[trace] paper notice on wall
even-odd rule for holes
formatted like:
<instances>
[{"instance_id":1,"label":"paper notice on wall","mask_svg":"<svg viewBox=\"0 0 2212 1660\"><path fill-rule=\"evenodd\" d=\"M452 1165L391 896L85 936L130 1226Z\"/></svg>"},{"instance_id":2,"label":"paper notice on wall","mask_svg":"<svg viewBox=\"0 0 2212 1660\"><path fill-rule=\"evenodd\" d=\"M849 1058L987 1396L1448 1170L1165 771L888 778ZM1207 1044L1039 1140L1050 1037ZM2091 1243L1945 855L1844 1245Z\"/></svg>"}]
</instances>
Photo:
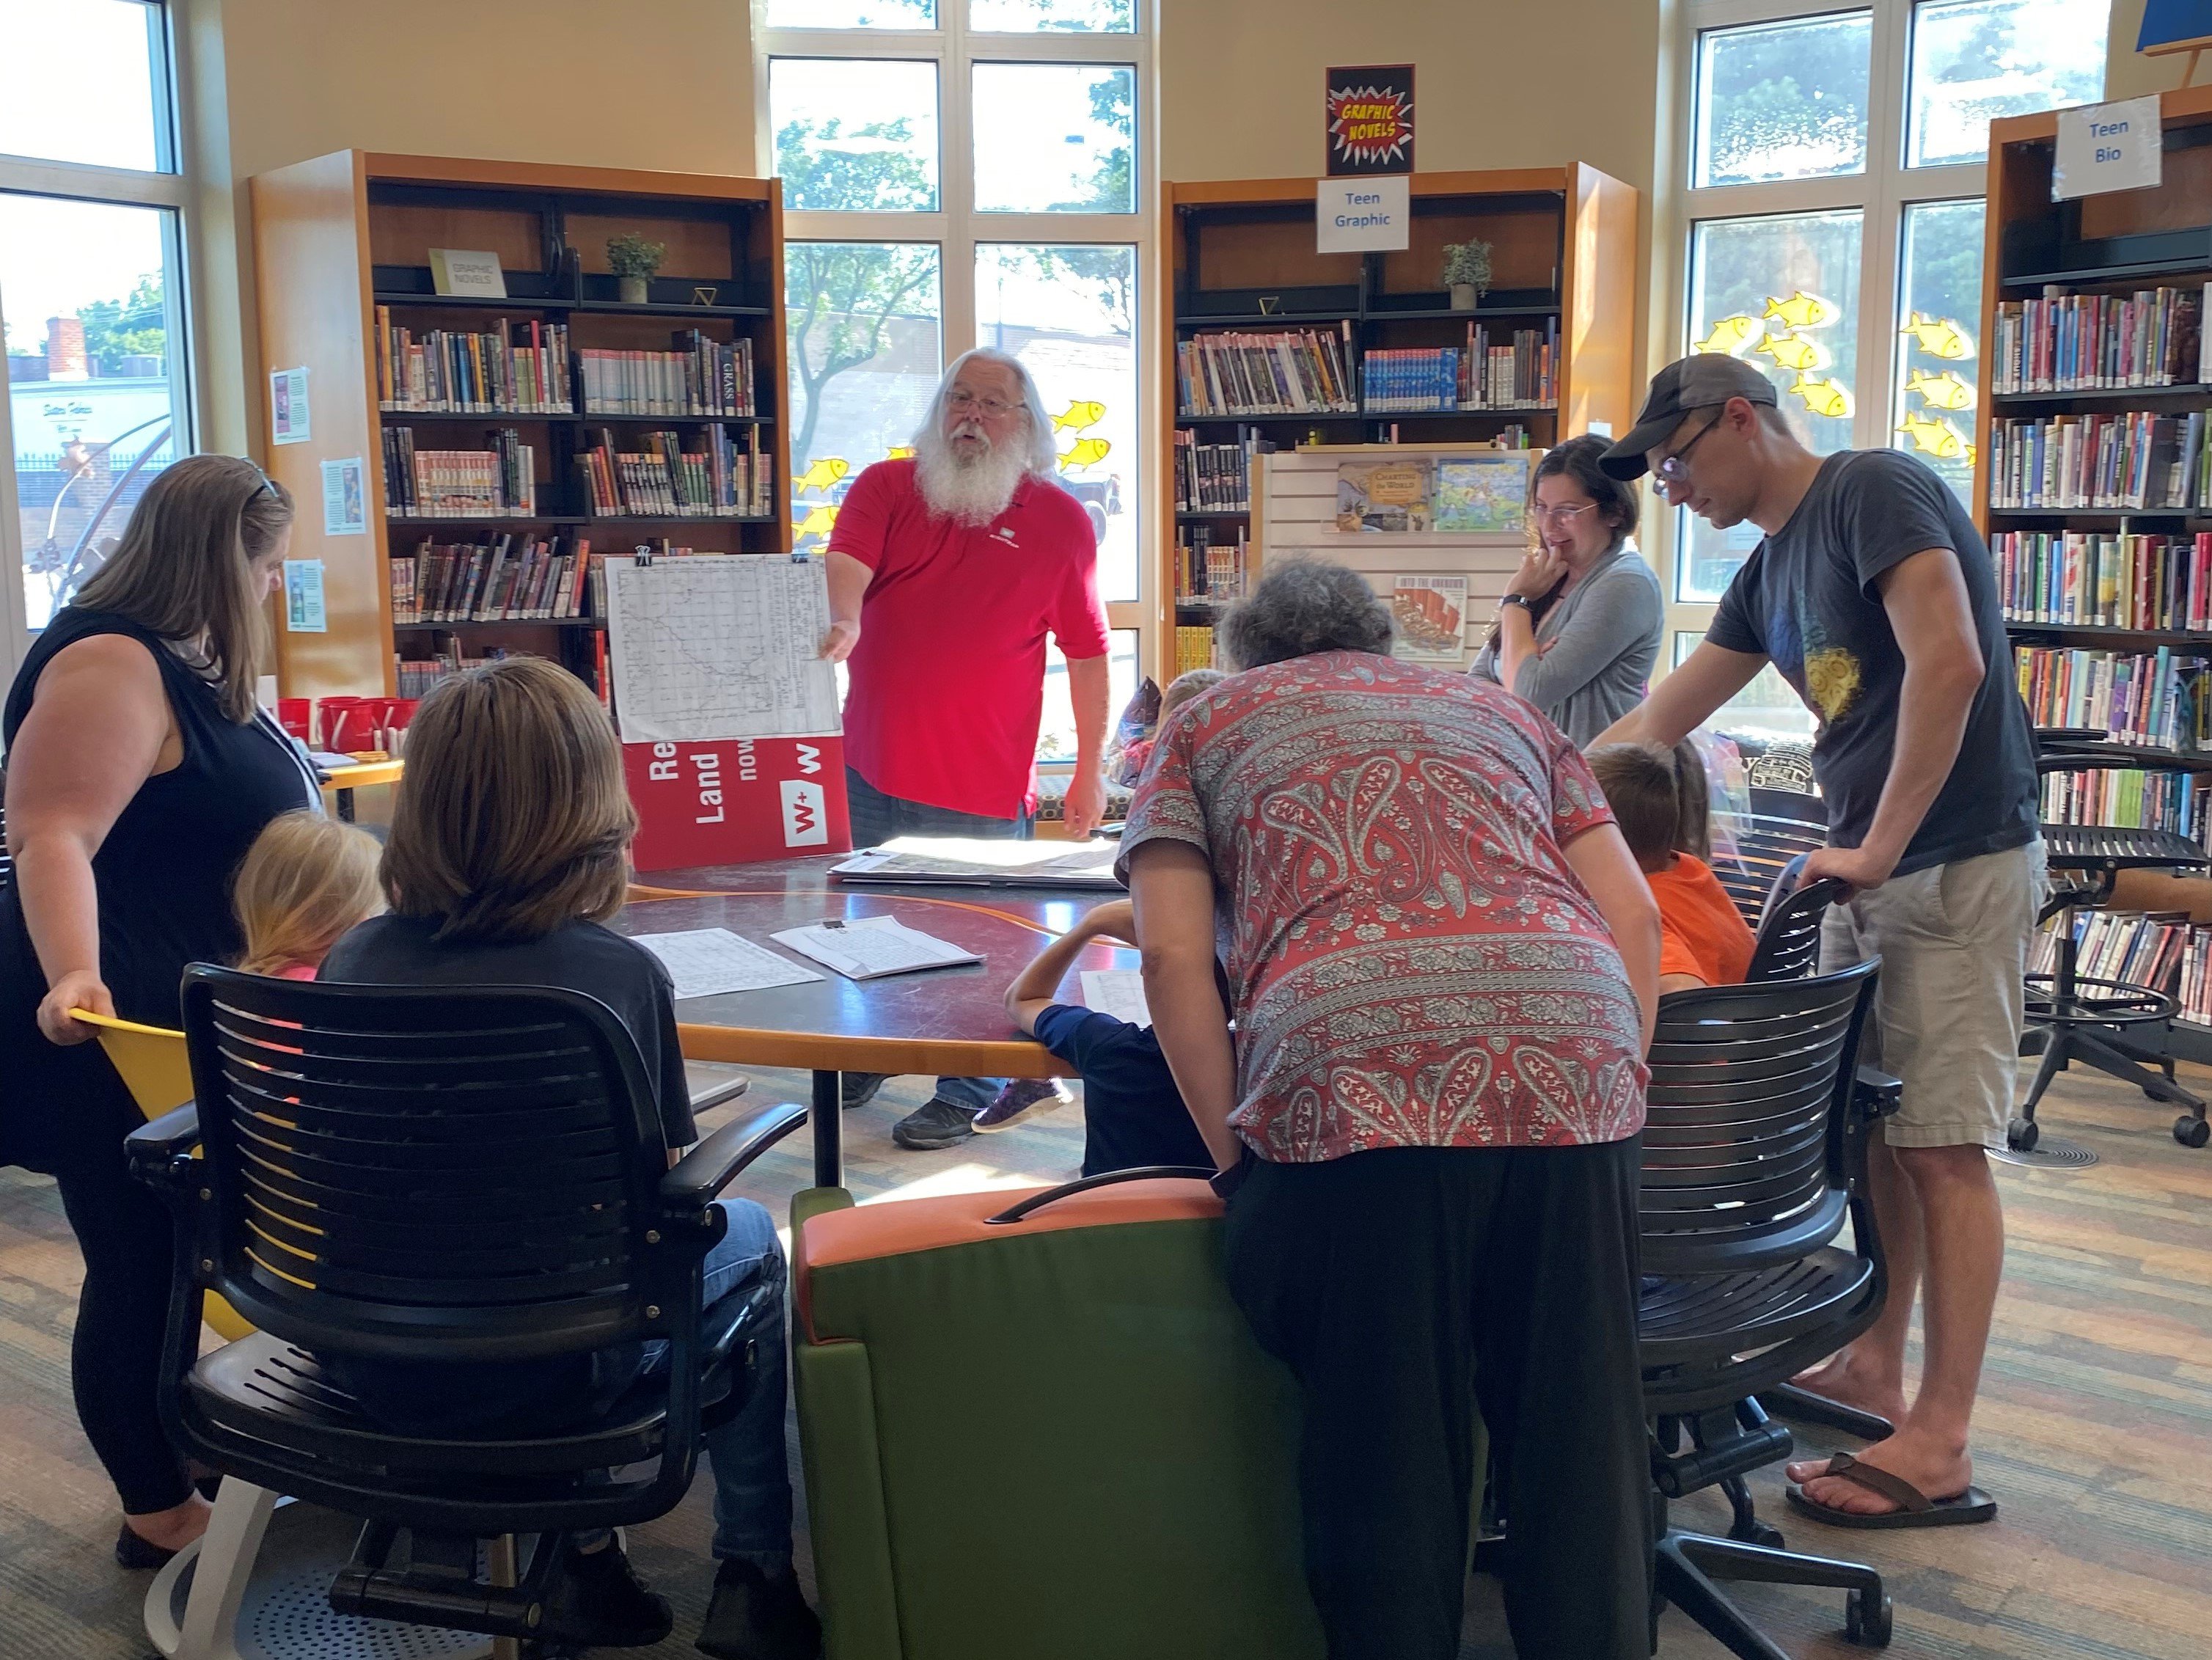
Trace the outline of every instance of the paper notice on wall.
<instances>
[{"instance_id":1,"label":"paper notice on wall","mask_svg":"<svg viewBox=\"0 0 2212 1660\"><path fill-rule=\"evenodd\" d=\"M324 562L319 559L287 560L283 563L287 631L293 633L320 633L327 631Z\"/></svg>"},{"instance_id":2,"label":"paper notice on wall","mask_svg":"<svg viewBox=\"0 0 2212 1660\"><path fill-rule=\"evenodd\" d=\"M311 437L311 415L308 389L308 370L305 366L274 371L270 375L271 403L270 438L273 445L284 445L306 441Z\"/></svg>"},{"instance_id":3,"label":"paper notice on wall","mask_svg":"<svg viewBox=\"0 0 2212 1660\"><path fill-rule=\"evenodd\" d=\"M609 634L620 733L625 744L836 735L842 732L834 669L817 654L830 617L823 566L770 555L672 557L643 566L618 557L608 560Z\"/></svg>"},{"instance_id":4,"label":"paper notice on wall","mask_svg":"<svg viewBox=\"0 0 2212 1660\"><path fill-rule=\"evenodd\" d=\"M325 534L332 536L367 533L362 458L354 457L321 462Z\"/></svg>"}]
</instances>

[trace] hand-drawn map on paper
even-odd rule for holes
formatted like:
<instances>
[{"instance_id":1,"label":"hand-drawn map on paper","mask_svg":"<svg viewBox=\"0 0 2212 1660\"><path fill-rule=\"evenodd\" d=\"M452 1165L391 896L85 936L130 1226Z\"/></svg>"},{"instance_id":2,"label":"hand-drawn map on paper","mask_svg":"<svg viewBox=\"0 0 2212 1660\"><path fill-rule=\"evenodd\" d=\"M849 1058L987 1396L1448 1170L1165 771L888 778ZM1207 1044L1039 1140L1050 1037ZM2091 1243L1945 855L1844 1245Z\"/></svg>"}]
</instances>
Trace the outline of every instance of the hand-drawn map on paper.
<instances>
[{"instance_id":1,"label":"hand-drawn map on paper","mask_svg":"<svg viewBox=\"0 0 2212 1660\"><path fill-rule=\"evenodd\" d=\"M667 558L644 567L616 556L607 560L610 645L619 732L624 743L679 742L837 734L841 730L834 669L817 654L830 619L823 566L770 556L702 556Z\"/></svg>"}]
</instances>

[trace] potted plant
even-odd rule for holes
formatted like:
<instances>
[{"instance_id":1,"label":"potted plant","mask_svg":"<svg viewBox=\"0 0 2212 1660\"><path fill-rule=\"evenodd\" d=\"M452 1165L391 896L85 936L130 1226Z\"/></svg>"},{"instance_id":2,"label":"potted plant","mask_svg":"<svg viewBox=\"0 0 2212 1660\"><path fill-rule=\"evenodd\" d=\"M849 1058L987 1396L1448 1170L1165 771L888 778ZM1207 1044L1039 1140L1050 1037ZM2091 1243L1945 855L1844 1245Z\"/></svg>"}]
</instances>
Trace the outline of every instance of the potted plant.
<instances>
[{"instance_id":1,"label":"potted plant","mask_svg":"<svg viewBox=\"0 0 2212 1660\"><path fill-rule=\"evenodd\" d=\"M1489 290L1492 282L1492 244L1472 239L1462 244L1445 244L1443 279L1450 294L1450 306L1455 310L1474 310L1482 295Z\"/></svg>"},{"instance_id":2,"label":"potted plant","mask_svg":"<svg viewBox=\"0 0 2212 1660\"><path fill-rule=\"evenodd\" d=\"M659 268L667 251L665 244L648 240L634 232L609 239L606 246L610 268L618 279L618 296L623 302L642 303L649 298L649 282Z\"/></svg>"}]
</instances>

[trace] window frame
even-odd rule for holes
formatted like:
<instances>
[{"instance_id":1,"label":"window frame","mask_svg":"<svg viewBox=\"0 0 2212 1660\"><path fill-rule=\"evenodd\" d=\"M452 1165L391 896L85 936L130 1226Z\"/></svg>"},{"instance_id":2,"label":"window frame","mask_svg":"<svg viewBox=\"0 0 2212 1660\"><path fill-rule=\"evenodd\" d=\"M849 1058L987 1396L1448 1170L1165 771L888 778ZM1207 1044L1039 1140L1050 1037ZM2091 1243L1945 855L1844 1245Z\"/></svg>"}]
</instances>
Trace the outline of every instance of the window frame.
<instances>
[{"instance_id":1,"label":"window frame","mask_svg":"<svg viewBox=\"0 0 2212 1660\"><path fill-rule=\"evenodd\" d=\"M1137 584L1134 597L1106 604L1109 629L1136 631L1139 673L1155 657L1156 519L1140 505L1168 483L1158 475L1165 441L1156 376L1146 371L1160 359L1166 296L1155 292L1159 184L1156 3L1137 0L1131 33L981 32L968 26L969 0L938 0L935 30L757 28L754 55L757 155L764 173L776 167L769 78L773 60L788 58L923 60L936 64L939 92L939 208L937 211L784 210L785 241L935 243L940 252L940 347L945 363L979 342L975 251L988 243L1042 246L1094 243L1133 248L1136 271L1134 356L1137 413L1136 487L1124 509L1136 532ZM1128 213L986 212L975 209L972 111L973 68L980 63L1131 66L1134 70L1133 210ZM1072 771L1072 762L1039 762L1041 773Z\"/></svg>"},{"instance_id":2,"label":"window frame","mask_svg":"<svg viewBox=\"0 0 2212 1660\"><path fill-rule=\"evenodd\" d=\"M1856 4L1816 0L1688 0L1678 13L1674 93L1682 118L1674 121L1671 166L1678 181L1666 294L1654 295L1654 335L1669 344L1669 359L1689 350L1691 266L1698 225L1718 221L1820 211L1858 211L1862 220L1851 447L1884 447L1892 444L1900 346L1897 324L1907 277L1903 262L1905 214L1916 204L1985 199L1987 161L1910 168L1906 165L1912 37L1920 0L1865 0ZM1871 13L1865 169L1859 173L1802 179L1696 186L1696 144L1702 121L1698 82L1703 33L1749 25L1808 21L1859 12ZM1666 630L1705 634L1717 604L1679 599L1678 569L1683 549L1679 512L1655 500L1658 566L1666 594Z\"/></svg>"},{"instance_id":3,"label":"window frame","mask_svg":"<svg viewBox=\"0 0 2212 1660\"><path fill-rule=\"evenodd\" d=\"M0 154L0 194L39 196L94 204L154 209L163 212L165 318L175 382L170 394L175 428L171 444L178 456L194 453L208 420L196 353L198 329L191 256L197 246L197 198L184 147L188 80L180 72L180 20L170 0L129 0L146 7L158 54L151 74L156 157L165 169L145 171ZM21 528L15 469L11 396L0 398L0 564L7 574L0 587L0 667L10 679L32 644L23 585ZM5 294L0 293L0 335L5 332Z\"/></svg>"}]
</instances>

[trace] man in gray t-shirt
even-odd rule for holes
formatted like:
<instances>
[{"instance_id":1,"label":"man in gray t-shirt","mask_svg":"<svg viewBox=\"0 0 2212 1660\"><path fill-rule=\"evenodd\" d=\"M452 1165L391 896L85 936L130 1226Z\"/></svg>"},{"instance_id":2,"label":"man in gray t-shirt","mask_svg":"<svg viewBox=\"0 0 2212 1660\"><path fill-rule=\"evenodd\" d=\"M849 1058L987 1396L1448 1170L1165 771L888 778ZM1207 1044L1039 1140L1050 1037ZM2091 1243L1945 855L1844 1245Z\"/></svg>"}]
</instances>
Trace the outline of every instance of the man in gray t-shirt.
<instances>
[{"instance_id":1,"label":"man in gray t-shirt","mask_svg":"<svg viewBox=\"0 0 2212 1660\"><path fill-rule=\"evenodd\" d=\"M1677 742L1772 663L1820 719L1813 765L1830 808L1830 845L1811 855L1803 879L1840 878L1851 897L1829 914L1822 942L1824 970L1880 954L1883 964L1864 1057L1904 1080L1904 1104L1871 1149L1874 1201L1890 1268L1890 1296L1878 1323L1845 1351L1797 1381L1812 1390L1891 1420L1896 1431L1858 1457L1792 1464L1791 1503L1824 1519L1909 1526L1988 1520L1996 1505L1972 1483L1967 1434L2003 1257L2002 1208L1983 1149L2003 1134L2015 1084L2026 952L2044 881L2031 733L2013 678L1988 550L1950 491L1922 464L1892 450L1813 455L1789 431L1765 374L1728 356L1681 359L1656 376L1637 424L1600 462L1623 480L1652 470L1665 497L1723 529L1747 520L1766 535L1729 587L1698 649L1598 741ZM1928 1343L1921 1388L1907 1410L1903 1358L1917 1291L1923 1293Z\"/></svg>"}]
</instances>

